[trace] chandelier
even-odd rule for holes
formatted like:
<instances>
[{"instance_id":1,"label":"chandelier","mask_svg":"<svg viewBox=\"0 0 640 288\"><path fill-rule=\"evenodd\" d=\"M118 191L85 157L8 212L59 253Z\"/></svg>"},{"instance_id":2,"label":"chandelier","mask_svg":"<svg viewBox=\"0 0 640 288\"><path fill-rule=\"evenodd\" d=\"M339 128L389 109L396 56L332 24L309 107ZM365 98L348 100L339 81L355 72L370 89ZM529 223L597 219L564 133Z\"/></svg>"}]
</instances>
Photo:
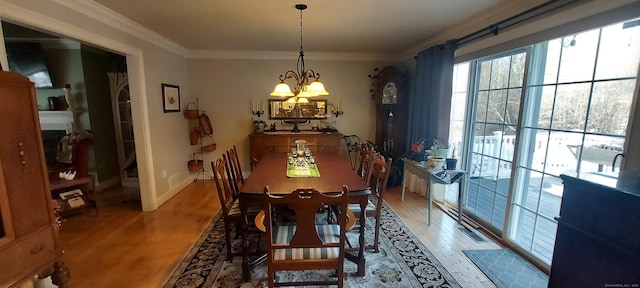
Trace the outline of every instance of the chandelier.
<instances>
[{"instance_id":1,"label":"chandelier","mask_svg":"<svg viewBox=\"0 0 640 288\"><path fill-rule=\"evenodd\" d=\"M278 77L280 81L276 86L274 90L270 95L284 97L290 97L288 101L298 103L308 103L307 97L322 96L329 95L324 86L319 80L320 75L312 70L305 67L303 45L303 36L302 29L303 25L302 16L302 11L307 8L307 4L298 4L294 7L300 11L300 49L299 56L297 60L297 64L296 71L290 70ZM294 90L292 91L290 87L285 81L289 79L293 79L296 81Z\"/></svg>"}]
</instances>

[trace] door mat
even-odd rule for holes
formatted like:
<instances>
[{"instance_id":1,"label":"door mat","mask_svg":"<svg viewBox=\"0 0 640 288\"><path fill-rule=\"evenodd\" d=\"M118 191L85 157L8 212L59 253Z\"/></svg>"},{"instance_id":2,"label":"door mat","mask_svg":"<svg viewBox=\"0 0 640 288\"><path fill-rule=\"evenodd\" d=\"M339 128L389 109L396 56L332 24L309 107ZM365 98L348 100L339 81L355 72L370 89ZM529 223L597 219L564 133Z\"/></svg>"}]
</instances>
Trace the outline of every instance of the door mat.
<instances>
[{"instance_id":1,"label":"door mat","mask_svg":"<svg viewBox=\"0 0 640 288\"><path fill-rule=\"evenodd\" d=\"M522 287L533 288L546 288L548 284L548 276L532 264L510 249L490 249L486 250L463 250L466 256L470 258L481 271L488 276L495 285L501 288L518 288Z\"/></svg>"}]
</instances>

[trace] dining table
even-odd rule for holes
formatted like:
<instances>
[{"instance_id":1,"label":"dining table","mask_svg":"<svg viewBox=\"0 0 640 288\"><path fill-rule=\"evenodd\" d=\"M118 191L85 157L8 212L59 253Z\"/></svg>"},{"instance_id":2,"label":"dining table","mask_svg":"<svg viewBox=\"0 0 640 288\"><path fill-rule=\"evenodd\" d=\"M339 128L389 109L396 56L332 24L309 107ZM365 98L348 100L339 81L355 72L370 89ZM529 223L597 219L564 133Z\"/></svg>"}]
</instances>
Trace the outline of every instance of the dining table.
<instances>
[{"instance_id":1,"label":"dining table","mask_svg":"<svg viewBox=\"0 0 640 288\"><path fill-rule=\"evenodd\" d=\"M295 177L288 176L287 170L290 166L287 153L280 153L274 152L264 154L258 161L254 169L239 189L240 207L243 211L247 211L249 207L262 206L265 186L269 187L269 194L287 194L299 188L313 188L323 193L341 192L343 185L347 186L349 191L349 203L360 205L361 211L365 211L368 202L368 198L371 193L369 185L351 168L351 164L337 152L321 152L313 153L314 164L317 168L317 172L307 176ZM357 276L364 276L366 262L364 250L365 246L364 225L366 218L365 213L361 213L358 227L359 231L359 248L355 251L347 251L344 258L357 264Z\"/></svg>"}]
</instances>

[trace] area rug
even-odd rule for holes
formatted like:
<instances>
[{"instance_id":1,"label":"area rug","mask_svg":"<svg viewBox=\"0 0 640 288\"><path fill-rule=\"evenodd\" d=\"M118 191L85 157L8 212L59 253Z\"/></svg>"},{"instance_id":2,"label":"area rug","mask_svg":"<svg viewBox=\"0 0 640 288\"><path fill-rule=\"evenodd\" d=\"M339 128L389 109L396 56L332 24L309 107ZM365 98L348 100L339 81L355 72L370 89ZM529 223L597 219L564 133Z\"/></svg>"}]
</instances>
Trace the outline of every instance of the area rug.
<instances>
[{"instance_id":1,"label":"area rug","mask_svg":"<svg viewBox=\"0 0 640 288\"><path fill-rule=\"evenodd\" d=\"M548 276L532 264L510 249L489 249L487 250L463 250L463 251L483 273L487 275L496 286L503 288L518 288L522 287L537 288L546 288L548 284Z\"/></svg>"},{"instance_id":2,"label":"area rug","mask_svg":"<svg viewBox=\"0 0 640 288\"><path fill-rule=\"evenodd\" d=\"M366 252L366 275L362 277L355 276L357 265L345 259L345 287L462 287L417 237L402 221L392 209L385 204L382 209L381 242L379 253ZM167 288L234 287L267 287L266 264L262 264L252 270L252 282L241 283L241 264L240 259L236 257L232 263L224 261L226 253L224 236L223 223L218 214L212 221L175 269L163 287ZM288 280L297 279L323 279L329 276L332 272L303 271L299 272L281 272L276 277ZM367 243L371 243L373 236L372 220L365 227ZM351 243L357 243L358 233L354 231L347 233Z\"/></svg>"}]
</instances>

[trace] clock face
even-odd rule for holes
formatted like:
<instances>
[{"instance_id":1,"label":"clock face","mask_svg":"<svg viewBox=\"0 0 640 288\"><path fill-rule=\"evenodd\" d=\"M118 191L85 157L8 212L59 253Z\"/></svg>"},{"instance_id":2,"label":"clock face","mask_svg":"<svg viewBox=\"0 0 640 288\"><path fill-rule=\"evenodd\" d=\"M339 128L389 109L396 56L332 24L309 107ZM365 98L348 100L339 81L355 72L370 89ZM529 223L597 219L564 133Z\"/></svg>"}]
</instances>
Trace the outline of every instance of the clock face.
<instances>
[{"instance_id":1,"label":"clock face","mask_svg":"<svg viewBox=\"0 0 640 288\"><path fill-rule=\"evenodd\" d=\"M384 87L382 93L382 101L381 99L382 104L395 104L397 103L398 91L396 84L393 82L389 82L384 85Z\"/></svg>"}]
</instances>

